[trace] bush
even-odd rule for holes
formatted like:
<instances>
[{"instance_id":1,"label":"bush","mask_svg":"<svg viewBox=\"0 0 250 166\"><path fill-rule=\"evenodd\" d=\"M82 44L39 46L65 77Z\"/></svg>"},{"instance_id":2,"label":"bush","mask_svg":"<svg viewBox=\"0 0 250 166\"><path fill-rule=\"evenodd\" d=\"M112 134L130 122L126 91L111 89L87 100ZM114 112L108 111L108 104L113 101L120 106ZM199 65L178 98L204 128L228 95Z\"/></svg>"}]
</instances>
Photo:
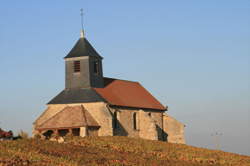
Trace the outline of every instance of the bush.
<instances>
[{"instance_id":1,"label":"bush","mask_svg":"<svg viewBox=\"0 0 250 166\"><path fill-rule=\"evenodd\" d=\"M30 137L29 136L28 133L22 130L18 133L18 136L22 138L22 139L26 139Z\"/></svg>"}]
</instances>

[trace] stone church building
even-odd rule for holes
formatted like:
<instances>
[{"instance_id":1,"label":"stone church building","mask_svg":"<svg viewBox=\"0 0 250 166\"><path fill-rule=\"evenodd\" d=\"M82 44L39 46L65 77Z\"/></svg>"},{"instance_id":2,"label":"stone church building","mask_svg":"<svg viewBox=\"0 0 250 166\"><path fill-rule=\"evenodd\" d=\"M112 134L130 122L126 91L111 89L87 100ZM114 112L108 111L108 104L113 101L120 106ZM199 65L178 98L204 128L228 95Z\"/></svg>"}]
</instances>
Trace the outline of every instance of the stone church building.
<instances>
[{"instance_id":1,"label":"stone church building","mask_svg":"<svg viewBox=\"0 0 250 166\"><path fill-rule=\"evenodd\" d=\"M53 133L63 136L70 133L76 136L124 136L154 140L160 140L175 143L185 143L184 132L184 125L166 113L167 109L138 82L124 80L104 77L102 63L103 57L99 55L85 37L83 31L81 31L81 37L65 58L65 89L62 91L47 104L47 108L36 120L33 124L33 135L42 134L47 136Z\"/></svg>"}]
</instances>

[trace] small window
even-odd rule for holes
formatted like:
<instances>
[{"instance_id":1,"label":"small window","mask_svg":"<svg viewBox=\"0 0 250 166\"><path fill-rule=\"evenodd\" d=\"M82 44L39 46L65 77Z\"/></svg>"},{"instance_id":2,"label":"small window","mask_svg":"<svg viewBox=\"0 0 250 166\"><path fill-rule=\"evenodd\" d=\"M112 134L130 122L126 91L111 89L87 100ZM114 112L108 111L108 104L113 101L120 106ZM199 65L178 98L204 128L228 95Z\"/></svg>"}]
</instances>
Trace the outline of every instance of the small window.
<instances>
[{"instance_id":1,"label":"small window","mask_svg":"<svg viewBox=\"0 0 250 166\"><path fill-rule=\"evenodd\" d=\"M152 117L151 116L151 112L147 114L149 115L148 116Z\"/></svg>"},{"instance_id":2,"label":"small window","mask_svg":"<svg viewBox=\"0 0 250 166\"><path fill-rule=\"evenodd\" d=\"M133 126L134 130L137 130L137 114L135 113L133 113Z\"/></svg>"},{"instance_id":3,"label":"small window","mask_svg":"<svg viewBox=\"0 0 250 166\"><path fill-rule=\"evenodd\" d=\"M94 73L99 75L100 73L99 63L100 62L96 61L94 63Z\"/></svg>"},{"instance_id":4,"label":"small window","mask_svg":"<svg viewBox=\"0 0 250 166\"><path fill-rule=\"evenodd\" d=\"M80 72L80 61L74 61L74 72Z\"/></svg>"},{"instance_id":5,"label":"small window","mask_svg":"<svg viewBox=\"0 0 250 166\"><path fill-rule=\"evenodd\" d=\"M117 129L118 125L117 114L117 110L116 112L115 110L114 115L113 128L116 129Z\"/></svg>"}]
</instances>

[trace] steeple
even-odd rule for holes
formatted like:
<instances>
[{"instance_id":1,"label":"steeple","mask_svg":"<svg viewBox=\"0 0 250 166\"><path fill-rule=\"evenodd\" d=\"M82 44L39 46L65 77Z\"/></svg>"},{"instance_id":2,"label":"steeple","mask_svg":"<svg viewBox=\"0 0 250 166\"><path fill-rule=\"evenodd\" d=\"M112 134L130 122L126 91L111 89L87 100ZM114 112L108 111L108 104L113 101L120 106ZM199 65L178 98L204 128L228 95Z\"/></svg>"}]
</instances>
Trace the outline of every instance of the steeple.
<instances>
[{"instance_id":1,"label":"steeple","mask_svg":"<svg viewBox=\"0 0 250 166\"><path fill-rule=\"evenodd\" d=\"M80 37L79 39L71 50L67 55L67 56L63 57L66 59L68 58L79 57L89 56L96 57L102 59L102 58L92 46L86 38L86 37L82 36L84 37Z\"/></svg>"},{"instance_id":2,"label":"steeple","mask_svg":"<svg viewBox=\"0 0 250 166\"><path fill-rule=\"evenodd\" d=\"M80 32L80 37L74 46L68 54L64 57L66 66L66 80L65 78L66 85L66 89L86 88L97 87L103 87L103 81L102 60L103 58L101 57L88 41L84 35L83 25L83 21L81 21L82 25L81 34ZM83 15L81 8L81 19Z\"/></svg>"},{"instance_id":3,"label":"steeple","mask_svg":"<svg viewBox=\"0 0 250 166\"><path fill-rule=\"evenodd\" d=\"M81 26L80 37L76 44L74 46L71 50L66 57L64 57L65 59L70 58L76 57L91 56L99 58L103 59L102 58L91 45L86 38L84 33L83 22L83 9L81 9Z\"/></svg>"},{"instance_id":4,"label":"steeple","mask_svg":"<svg viewBox=\"0 0 250 166\"><path fill-rule=\"evenodd\" d=\"M82 8L80 9L81 13L80 16L81 14L81 27L80 38L84 38L84 34L83 23L83 9Z\"/></svg>"}]
</instances>

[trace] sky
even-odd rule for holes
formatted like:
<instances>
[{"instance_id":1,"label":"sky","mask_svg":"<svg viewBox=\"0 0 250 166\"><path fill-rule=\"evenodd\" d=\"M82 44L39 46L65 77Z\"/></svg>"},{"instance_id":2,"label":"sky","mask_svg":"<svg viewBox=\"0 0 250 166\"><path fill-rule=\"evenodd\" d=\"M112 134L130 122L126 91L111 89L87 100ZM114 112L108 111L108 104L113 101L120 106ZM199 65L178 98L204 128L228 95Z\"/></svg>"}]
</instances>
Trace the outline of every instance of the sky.
<instances>
[{"instance_id":1,"label":"sky","mask_svg":"<svg viewBox=\"0 0 250 166\"><path fill-rule=\"evenodd\" d=\"M16 133L21 130L31 133L32 129L32 124L35 120L46 108L46 103L64 89L64 62L63 58L68 53L80 36L81 23L80 18L80 8L84 9L84 29L87 38L104 59L103 64L105 76L129 80L138 81L165 105L169 107L168 113L186 125L185 134L187 145L215 149L215 141L214 132L223 134L219 137L220 149L224 151L250 155L250 18L250 0L211 0L207 1L193 0L177 0L173 1L165 0L152 1L146 0L128 0L124 1L110 0L105 1L89 0L53 0L34 1L28 0L20 1L14 0L0 2L0 123L0 127L6 130L12 130Z\"/></svg>"}]
</instances>

